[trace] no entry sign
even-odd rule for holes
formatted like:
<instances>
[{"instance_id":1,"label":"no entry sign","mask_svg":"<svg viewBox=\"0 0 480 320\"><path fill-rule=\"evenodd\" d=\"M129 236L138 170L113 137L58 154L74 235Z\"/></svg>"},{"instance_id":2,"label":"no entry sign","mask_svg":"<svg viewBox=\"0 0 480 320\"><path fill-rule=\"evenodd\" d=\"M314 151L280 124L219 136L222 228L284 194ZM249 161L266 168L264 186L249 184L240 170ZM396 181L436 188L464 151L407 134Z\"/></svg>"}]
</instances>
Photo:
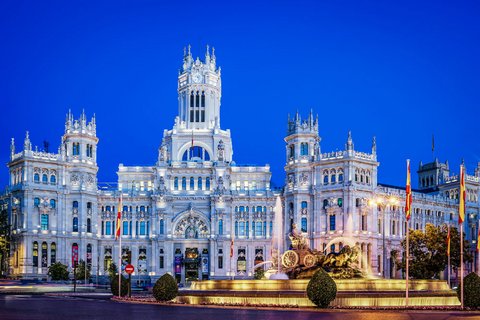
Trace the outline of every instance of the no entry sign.
<instances>
[{"instance_id":1,"label":"no entry sign","mask_svg":"<svg viewBox=\"0 0 480 320\"><path fill-rule=\"evenodd\" d=\"M134 272L134 266L130 264L128 264L127 266L126 264L125 271L126 273L131 274Z\"/></svg>"}]
</instances>

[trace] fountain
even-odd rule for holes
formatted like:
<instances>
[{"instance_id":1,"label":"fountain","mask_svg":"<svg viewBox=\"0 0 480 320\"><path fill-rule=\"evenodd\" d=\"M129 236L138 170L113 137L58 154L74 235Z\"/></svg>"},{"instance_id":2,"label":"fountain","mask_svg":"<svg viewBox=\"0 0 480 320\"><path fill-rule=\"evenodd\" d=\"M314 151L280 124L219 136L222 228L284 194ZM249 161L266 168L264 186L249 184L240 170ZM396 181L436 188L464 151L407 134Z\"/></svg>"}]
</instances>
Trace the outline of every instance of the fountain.
<instances>
[{"instance_id":1,"label":"fountain","mask_svg":"<svg viewBox=\"0 0 480 320\"><path fill-rule=\"evenodd\" d=\"M313 303L306 297L306 288L310 277L320 268L324 268L335 280L337 287L337 297L331 304L338 307L397 307L405 305L405 280L397 279L366 279L363 272L358 268L359 250L353 240L345 241L346 245L337 253L328 254L309 248L307 239L295 229L295 225L289 236L292 248L281 253L283 240L283 217L281 199L277 197L275 207L275 227L272 241L272 259L258 264L253 268L269 264L273 266L266 272L271 274L269 279L259 280L212 280L192 282L190 289L180 291L176 301L180 303L193 304L204 304L290 307L294 306L303 307L314 307ZM455 292L451 290L446 281L434 280L410 280L409 285L409 306L456 306L461 305Z\"/></svg>"},{"instance_id":2,"label":"fountain","mask_svg":"<svg viewBox=\"0 0 480 320\"><path fill-rule=\"evenodd\" d=\"M280 253L281 251L283 239L283 213L282 204L280 196L277 196L275 205L274 210L275 218L275 228L273 236L273 242L276 246L276 257L271 256L273 261L275 257L276 262L271 264L277 267L276 273L272 274L269 279L274 280L287 280L289 279L288 275L283 272Z\"/></svg>"}]
</instances>

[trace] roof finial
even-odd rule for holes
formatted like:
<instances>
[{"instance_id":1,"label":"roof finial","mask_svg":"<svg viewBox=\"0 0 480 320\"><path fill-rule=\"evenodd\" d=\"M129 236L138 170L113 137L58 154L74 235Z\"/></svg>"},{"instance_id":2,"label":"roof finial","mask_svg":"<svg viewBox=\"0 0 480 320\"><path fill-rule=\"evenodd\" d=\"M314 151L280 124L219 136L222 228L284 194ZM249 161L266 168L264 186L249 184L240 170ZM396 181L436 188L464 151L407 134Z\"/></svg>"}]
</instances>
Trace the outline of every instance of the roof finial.
<instances>
[{"instance_id":1,"label":"roof finial","mask_svg":"<svg viewBox=\"0 0 480 320\"><path fill-rule=\"evenodd\" d=\"M31 142L29 136L29 131L26 131L26 134L24 142L24 150L31 150Z\"/></svg>"},{"instance_id":2,"label":"roof finial","mask_svg":"<svg viewBox=\"0 0 480 320\"><path fill-rule=\"evenodd\" d=\"M353 150L354 146L352 136L350 129L348 132L347 145L346 143L347 150Z\"/></svg>"},{"instance_id":3,"label":"roof finial","mask_svg":"<svg viewBox=\"0 0 480 320\"><path fill-rule=\"evenodd\" d=\"M14 138L11 138L10 153L11 151L11 158L12 160L15 153L15 145Z\"/></svg>"},{"instance_id":4,"label":"roof finial","mask_svg":"<svg viewBox=\"0 0 480 320\"><path fill-rule=\"evenodd\" d=\"M376 154L377 147L376 146L376 136L373 136L372 143L372 153L375 154Z\"/></svg>"},{"instance_id":5,"label":"roof finial","mask_svg":"<svg viewBox=\"0 0 480 320\"><path fill-rule=\"evenodd\" d=\"M191 56L191 46L189 43L188 48L188 56Z\"/></svg>"},{"instance_id":6,"label":"roof finial","mask_svg":"<svg viewBox=\"0 0 480 320\"><path fill-rule=\"evenodd\" d=\"M206 60L209 60L210 56L209 51L209 46L207 43L206 48Z\"/></svg>"}]
</instances>

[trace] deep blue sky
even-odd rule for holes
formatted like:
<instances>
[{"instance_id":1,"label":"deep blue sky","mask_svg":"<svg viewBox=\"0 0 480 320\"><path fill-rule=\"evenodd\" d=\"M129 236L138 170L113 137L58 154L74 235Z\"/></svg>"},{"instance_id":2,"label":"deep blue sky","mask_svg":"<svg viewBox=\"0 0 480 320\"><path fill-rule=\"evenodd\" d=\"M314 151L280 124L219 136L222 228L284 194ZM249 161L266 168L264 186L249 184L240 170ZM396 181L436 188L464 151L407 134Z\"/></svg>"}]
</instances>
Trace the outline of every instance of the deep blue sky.
<instances>
[{"instance_id":1,"label":"deep blue sky","mask_svg":"<svg viewBox=\"0 0 480 320\"><path fill-rule=\"evenodd\" d=\"M432 159L431 140L435 134L435 154L442 161L448 159L454 173L463 157L470 174L480 159L479 129L480 75L480 7L477 1L319 1L177 1L111 1L2 1L0 7L0 163L8 162L10 137L16 138L17 152L23 143L25 131L29 129L33 144L41 146L44 140L50 141L51 149L57 149L64 127L65 113L71 108L76 117L84 107L89 117L96 112L99 141L99 181L116 181L117 165L154 165L164 129L172 127L177 111L177 75L182 61L183 47L190 43L194 55L204 57L205 45L215 46L218 64L222 67L223 88L222 105L222 128L231 128L234 144L234 160L238 163L271 164L275 185L283 185L284 142L287 114L297 110L306 115L312 107L319 115L322 152L343 149L348 130L352 130L356 150L370 151L372 135L377 135L380 182L405 185L405 159L411 157L415 171L420 160L427 162ZM0 185L7 185L8 173L5 167L0 172Z\"/></svg>"}]
</instances>

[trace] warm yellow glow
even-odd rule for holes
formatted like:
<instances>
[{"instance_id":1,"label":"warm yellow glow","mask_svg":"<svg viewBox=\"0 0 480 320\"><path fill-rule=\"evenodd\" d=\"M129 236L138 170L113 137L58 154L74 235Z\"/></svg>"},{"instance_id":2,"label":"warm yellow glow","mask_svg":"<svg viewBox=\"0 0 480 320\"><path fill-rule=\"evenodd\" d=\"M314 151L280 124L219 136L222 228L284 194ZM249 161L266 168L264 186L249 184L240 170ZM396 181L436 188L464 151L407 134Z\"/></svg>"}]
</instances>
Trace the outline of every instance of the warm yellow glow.
<instances>
[{"instance_id":1,"label":"warm yellow glow","mask_svg":"<svg viewBox=\"0 0 480 320\"><path fill-rule=\"evenodd\" d=\"M210 281L192 282L191 290L183 290L176 299L177 302L192 304L209 304L254 305L290 306L309 307L314 306L306 296L305 291L309 280L221 280L217 281L209 280ZM337 298L332 302L332 306L361 306L396 307L405 305L405 280L389 279L357 279L355 280L336 280L337 288ZM409 300L409 306L458 306L459 302L455 292L451 290L445 281L431 280L410 280L409 285L411 294Z\"/></svg>"}]
</instances>

